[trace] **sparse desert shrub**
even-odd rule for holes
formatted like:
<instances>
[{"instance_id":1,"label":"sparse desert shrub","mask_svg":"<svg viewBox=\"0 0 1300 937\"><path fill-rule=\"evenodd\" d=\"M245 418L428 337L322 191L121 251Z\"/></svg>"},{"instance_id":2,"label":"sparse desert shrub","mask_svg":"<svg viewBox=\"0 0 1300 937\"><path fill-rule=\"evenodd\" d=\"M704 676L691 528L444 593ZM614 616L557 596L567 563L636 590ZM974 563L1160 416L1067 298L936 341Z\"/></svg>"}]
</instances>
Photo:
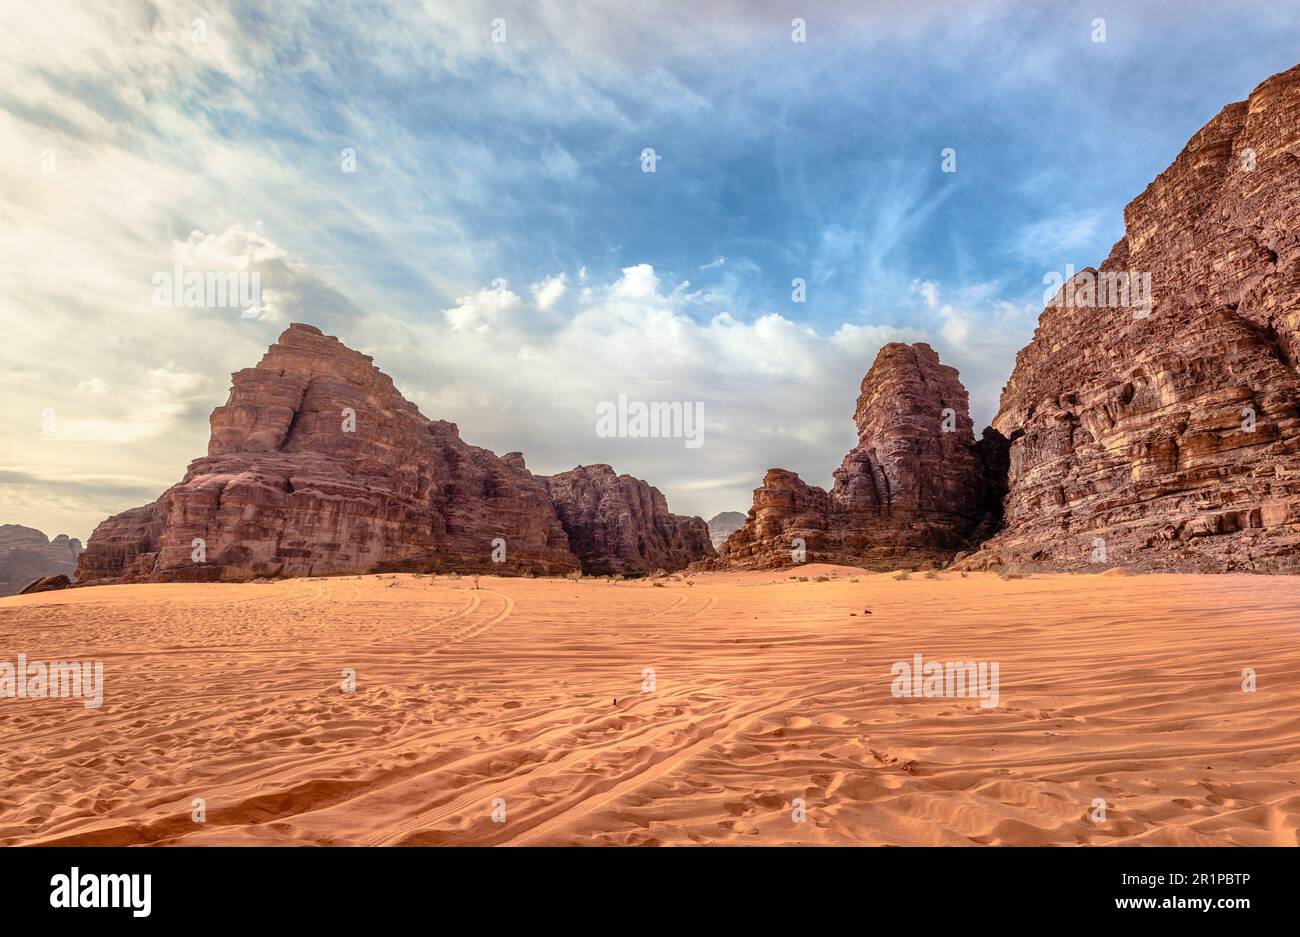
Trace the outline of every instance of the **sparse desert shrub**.
<instances>
[{"instance_id":1,"label":"sparse desert shrub","mask_svg":"<svg viewBox=\"0 0 1300 937\"><path fill-rule=\"evenodd\" d=\"M892 577L896 580L909 580L911 576L910 572L906 571L899 571Z\"/></svg>"},{"instance_id":2,"label":"sparse desert shrub","mask_svg":"<svg viewBox=\"0 0 1300 937\"><path fill-rule=\"evenodd\" d=\"M926 571L923 578L935 580L939 578L938 573L932 570L930 571Z\"/></svg>"},{"instance_id":3,"label":"sparse desert shrub","mask_svg":"<svg viewBox=\"0 0 1300 937\"><path fill-rule=\"evenodd\" d=\"M818 582L830 582L830 577L825 575L817 577L815 581Z\"/></svg>"},{"instance_id":4,"label":"sparse desert shrub","mask_svg":"<svg viewBox=\"0 0 1300 937\"><path fill-rule=\"evenodd\" d=\"M581 570L575 570L566 574L566 578L575 581L579 580L583 578L583 574Z\"/></svg>"}]
</instances>

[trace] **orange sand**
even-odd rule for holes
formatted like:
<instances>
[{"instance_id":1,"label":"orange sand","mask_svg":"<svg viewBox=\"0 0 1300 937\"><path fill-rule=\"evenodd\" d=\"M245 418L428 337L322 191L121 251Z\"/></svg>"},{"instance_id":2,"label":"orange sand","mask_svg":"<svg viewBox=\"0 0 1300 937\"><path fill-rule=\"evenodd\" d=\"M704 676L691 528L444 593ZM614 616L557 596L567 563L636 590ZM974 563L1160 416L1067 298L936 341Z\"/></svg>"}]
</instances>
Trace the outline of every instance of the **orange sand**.
<instances>
[{"instance_id":1,"label":"orange sand","mask_svg":"<svg viewBox=\"0 0 1300 937\"><path fill-rule=\"evenodd\" d=\"M104 660L107 699L97 711L76 700L0 700L0 844L129 844L657 844L1296 844L1300 805L1300 581L1293 577L1081 575L1003 580L989 574L869 575L840 567L810 566L797 572L708 574L665 581L484 579L374 576L234 585L148 585L93 588L0 599L0 658ZM890 665L917 653L928 659L999 661L1001 703L985 710L974 700L893 698ZM1258 671L1258 692L1241 692L1243 667ZM341 692L341 671L356 668L357 692ZM1094 797L1108 802L1106 823L1091 820ZM655 670L655 693L641 693L644 667ZM206 823L190 818L196 796L206 800ZM806 822L792 821L792 799L806 801ZM505 801L506 823L490 817L498 797Z\"/></svg>"}]
</instances>

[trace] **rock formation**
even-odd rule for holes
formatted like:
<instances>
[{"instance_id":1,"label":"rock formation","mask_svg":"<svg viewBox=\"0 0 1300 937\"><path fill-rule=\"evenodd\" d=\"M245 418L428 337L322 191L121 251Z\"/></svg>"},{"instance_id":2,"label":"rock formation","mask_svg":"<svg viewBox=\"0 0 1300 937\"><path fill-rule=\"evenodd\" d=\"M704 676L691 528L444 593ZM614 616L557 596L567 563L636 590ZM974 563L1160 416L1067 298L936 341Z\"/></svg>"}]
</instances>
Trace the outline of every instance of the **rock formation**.
<instances>
[{"instance_id":1,"label":"rock formation","mask_svg":"<svg viewBox=\"0 0 1300 937\"><path fill-rule=\"evenodd\" d=\"M21 595L60 590L70 586L71 582L67 575L60 574L53 576L42 577L32 582L17 593Z\"/></svg>"},{"instance_id":2,"label":"rock formation","mask_svg":"<svg viewBox=\"0 0 1300 937\"><path fill-rule=\"evenodd\" d=\"M0 596L16 594L38 579L64 574L71 575L76 568L77 558L83 549L80 541L61 534L50 541L42 531L20 525L6 524L0 526Z\"/></svg>"},{"instance_id":3,"label":"rock formation","mask_svg":"<svg viewBox=\"0 0 1300 937\"><path fill-rule=\"evenodd\" d=\"M573 550L580 559L583 572L592 575L644 575L659 570L679 570L694 561L715 556L706 523L699 517L686 517L669 513L664 495L644 481L625 474L617 475L609 465L579 466L562 474L538 477L548 491Z\"/></svg>"},{"instance_id":4,"label":"rock formation","mask_svg":"<svg viewBox=\"0 0 1300 937\"><path fill-rule=\"evenodd\" d=\"M883 346L862 383L854 418L860 440L835 472L831 492L804 483L796 474L780 469L769 469L743 527L729 537L721 550L721 565L749 567L779 566L802 561L837 562L877 569L945 563L998 528L1005 464L1005 439L990 429L976 442L965 392L955 369L941 364L930 345L893 343Z\"/></svg>"},{"instance_id":5,"label":"rock formation","mask_svg":"<svg viewBox=\"0 0 1300 937\"><path fill-rule=\"evenodd\" d=\"M961 565L976 569L1014 562L1062 569L1117 565L1150 570L1300 572L1300 245L1300 70L1299 66L1265 81L1243 102L1229 105L1195 135L1174 162L1125 209L1125 234L1097 271L1087 269L1064 284L1061 295L1044 311L1032 342L1019 353L994 425L1012 441L1005 529ZM1132 293L1148 275L1153 303L1148 308L1121 294L1126 279Z\"/></svg>"},{"instance_id":6,"label":"rock formation","mask_svg":"<svg viewBox=\"0 0 1300 937\"><path fill-rule=\"evenodd\" d=\"M746 518L744 513L733 511L725 511L716 515L707 522L711 542L715 550L720 548L730 534L744 525Z\"/></svg>"},{"instance_id":7,"label":"rock formation","mask_svg":"<svg viewBox=\"0 0 1300 937\"><path fill-rule=\"evenodd\" d=\"M191 463L184 479L153 503L107 519L95 530L77 568L79 581L242 580L260 576L297 576L405 570L561 574L581 568L543 482L529 472L518 452L503 458L463 442L454 423L425 419L370 359L311 326L294 323L255 366L235 373L229 402L213 411L208 455ZM668 558L690 552L673 541Z\"/></svg>"}]
</instances>

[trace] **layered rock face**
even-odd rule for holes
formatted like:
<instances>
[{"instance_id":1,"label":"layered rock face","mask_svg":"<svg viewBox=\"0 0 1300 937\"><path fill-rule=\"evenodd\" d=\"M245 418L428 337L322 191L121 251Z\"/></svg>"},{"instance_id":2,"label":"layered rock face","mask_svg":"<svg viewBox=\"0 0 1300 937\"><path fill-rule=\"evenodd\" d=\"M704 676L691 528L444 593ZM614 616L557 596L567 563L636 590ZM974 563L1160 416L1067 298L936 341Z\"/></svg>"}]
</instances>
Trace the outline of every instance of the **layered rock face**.
<instances>
[{"instance_id":1,"label":"layered rock face","mask_svg":"<svg viewBox=\"0 0 1300 937\"><path fill-rule=\"evenodd\" d=\"M461 441L455 424L427 420L366 357L310 326L295 324L282 334L257 366L235 373L229 402L213 411L208 456L192 462L184 479L153 504L106 519L94 532L79 565L79 580L240 580L260 576L293 576L402 569L567 572L579 567L543 487L525 468ZM492 563L493 539L505 541L505 563Z\"/></svg>"},{"instance_id":2,"label":"layered rock face","mask_svg":"<svg viewBox=\"0 0 1300 937\"><path fill-rule=\"evenodd\" d=\"M633 550L645 546L642 562L676 569L708 554L691 530L704 521L669 516L661 493L625 475L616 487L629 502L610 496L589 509L569 500L570 485L532 476L518 452L502 457L463 442L454 423L426 419L366 357L309 325L293 324L255 367L235 373L229 402L213 411L208 455L191 463L184 479L152 504L126 511L99 524L79 562L80 581L244 580L248 578L398 571L564 574L599 565L605 548L620 567L635 572ZM562 510L574 509L575 550L547 487L556 488Z\"/></svg>"},{"instance_id":3,"label":"layered rock face","mask_svg":"<svg viewBox=\"0 0 1300 937\"><path fill-rule=\"evenodd\" d=\"M6 524L0 526L0 596L16 594L39 579L61 575L71 575L76 569L77 558L83 549L80 541L61 534L50 541L42 531L20 525Z\"/></svg>"},{"instance_id":4,"label":"layered rock face","mask_svg":"<svg viewBox=\"0 0 1300 937\"><path fill-rule=\"evenodd\" d=\"M794 473L774 468L766 474L744 526L729 537L720 551L724 565L755 567L779 566L802 561L837 562L878 569L946 562L998 528L1005 465L1005 439L990 429L978 443L974 437L967 396L955 369L943 365L927 343L884 345L862 383L854 418L860 440L835 472L831 492L806 484Z\"/></svg>"},{"instance_id":5,"label":"layered rock face","mask_svg":"<svg viewBox=\"0 0 1300 937\"><path fill-rule=\"evenodd\" d=\"M707 525L700 517L687 517L669 513L664 495L646 482L626 474L620 475L606 464L583 466L552 476L538 476L547 489L574 552L578 555L584 573L592 575L645 575L661 569L668 571L680 569L692 562L714 556Z\"/></svg>"},{"instance_id":6,"label":"layered rock face","mask_svg":"<svg viewBox=\"0 0 1300 937\"><path fill-rule=\"evenodd\" d=\"M1195 135L1175 161L1125 211L1126 233L1098 270L1078 274L1042 315L1032 343L1019 353L994 425L1012 440L1005 529L962 565L979 568L1012 562L1073 569L1103 564L1154 570L1300 572L1300 270L1300 65L1265 82L1244 102L1230 105ZM1103 304L1101 283L1116 283L1118 273L1151 277L1151 309Z\"/></svg>"},{"instance_id":7,"label":"layered rock face","mask_svg":"<svg viewBox=\"0 0 1300 937\"><path fill-rule=\"evenodd\" d=\"M744 525L746 518L744 513L733 511L721 512L707 521L711 543L715 550L720 548L729 535Z\"/></svg>"}]
</instances>

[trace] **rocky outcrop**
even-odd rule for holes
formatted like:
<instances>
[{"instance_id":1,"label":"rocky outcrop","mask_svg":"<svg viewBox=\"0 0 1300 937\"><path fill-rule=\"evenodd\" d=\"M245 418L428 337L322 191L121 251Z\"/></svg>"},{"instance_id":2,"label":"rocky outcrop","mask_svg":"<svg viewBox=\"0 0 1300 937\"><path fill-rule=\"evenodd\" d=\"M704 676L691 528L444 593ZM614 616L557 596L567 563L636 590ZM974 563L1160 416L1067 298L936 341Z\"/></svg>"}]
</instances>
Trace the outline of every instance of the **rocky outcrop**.
<instances>
[{"instance_id":1,"label":"rocky outcrop","mask_svg":"<svg viewBox=\"0 0 1300 937\"><path fill-rule=\"evenodd\" d=\"M71 582L67 575L59 574L59 575L43 577L32 582L17 593L21 595L60 590L70 586Z\"/></svg>"},{"instance_id":2,"label":"rocky outcrop","mask_svg":"<svg viewBox=\"0 0 1300 937\"><path fill-rule=\"evenodd\" d=\"M733 511L728 511L719 513L707 521L711 543L715 550L719 549L730 535L744 525L746 518L744 513Z\"/></svg>"},{"instance_id":3,"label":"rocky outcrop","mask_svg":"<svg viewBox=\"0 0 1300 937\"><path fill-rule=\"evenodd\" d=\"M580 466L558 475L541 477L574 551L581 562L583 572L590 575L645 575L661 569L669 572L715 555L706 523L700 518L670 514L664 494L644 481L625 474L619 475L607 464Z\"/></svg>"},{"instance_id":4,"label":"rocky outcrop","mask_svg":"<svg viewBox=\"0 0 1300 937\"><path fill-rule=\"evenodd\" d=\"M99 524L79 562L78 580L241 580L259 576L295 576L401 570L567 573L580 566L543 486L518 459L504 459L462 441L455 424L426 419L366 357L308 325L295 324L283 333L257 366L235 373L229 401L212 413L208 455L193 462L182 480L152 504L117 515Z\"/></svg>"},{"instance_id":5,"label":"rocky outcrop","mask_svg":"<svg viewBox=\"0 0 1300 937\"><path fill-rule=\"evenodd\" d=\"M1116 565L1149 570L1300 572L1300 240L1300 70L1300 65L1261 84L1245 102L1230 104L1193 137L1176 161L1125 209L1125 234L1099 268L1074 276L1042 314L1033 341L1017 355L1015 369L1003 392L995 426L1012 440L1005 528L962 566L977 568L1016 563L1066 569ZM1133 292L1149 276L1151 305L1122 300L1123 273Z\"/></svg>"},{"instance_id":6,"label":"rocky outcrop","mask_svg":"<svg viewBox=\"0 0 1300 937\"><path fill-rule=\"evenodd\" d=\"M235 373L229 401L212 413L208 455L191 463L184 479L151 504L109 518L96 529L77 569L80 582L240 579L394 571L565 574L578 571L644 574L658 568L675 569L712 554L703 520L669 515L663 495L645 483L598 465L548 478L531 475L520 452L500 457L462 441L455 423L425 419L370 359L311 326L294 323L255 367Z\"/></svg>"},{"instance_id":7,"label":"rocky outcrop","mask_svg":"<svg viewBox=\"0 0 1300 937\"><path fill-rule=\"evenodd\" d=\"M892 343L883 347L862 383L854 418L860 440L835 472L831 492L804 483L796 474L780 469L769 469L743 527L730 536L721 549L721 566L770 567L805 561L837 562L875 569L946 563L998 527L1005 461L1005 439L990 429L976 442L966 394L955 369L942 364L930 345Z\"/></svg>"},{"instance_id":8,"label":"rocky outcrop","mask_svg":"<svg viewBox=\"0 0 1300 937\"><path fill-rule=\"evenodd\" d=\"M20 525L6 524L0 526L0 596L20 593L26 586L41 578L59 575L71 575L76 568L77 558L83 549L80 541L61 534L50 540L40 530Z\"/></svg>"}]
</instances>

